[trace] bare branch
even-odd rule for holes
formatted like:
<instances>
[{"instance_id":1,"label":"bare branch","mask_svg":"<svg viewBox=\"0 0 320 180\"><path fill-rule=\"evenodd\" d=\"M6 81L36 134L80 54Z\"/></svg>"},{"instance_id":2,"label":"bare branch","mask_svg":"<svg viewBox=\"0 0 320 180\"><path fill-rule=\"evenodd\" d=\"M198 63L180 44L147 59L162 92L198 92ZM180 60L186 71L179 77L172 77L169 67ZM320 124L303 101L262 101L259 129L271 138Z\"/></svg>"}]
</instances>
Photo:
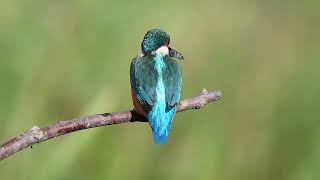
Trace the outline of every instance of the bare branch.
<instances>
[{"instance_id":1,"label":"bare branch","mask_svg":"<svg viewBox=\"0 0 320 180\"><path fill-rule=\"evenodd\" d=\"M40 128L38 126L34 126L25 132L18 136L4 143L0 147L0 161L8 157L17 152L35 144L55 137L74 132L80 130L98 127L101 126L113 125L115 124L133 122L147 122L147 120L142 116L138 114L133 111L126 111L124 112L117 112L100 114L84 117L63 121L58 122L48 127ZM203 91L197 96L191 97L185 100L180 101L177 107L177 111L179 112L191 109L200 109L205 105L210 102L216 101L220 99L222 95L220 91L215 91L209 92L204 88Z\"/></svg>"}]
</instances>

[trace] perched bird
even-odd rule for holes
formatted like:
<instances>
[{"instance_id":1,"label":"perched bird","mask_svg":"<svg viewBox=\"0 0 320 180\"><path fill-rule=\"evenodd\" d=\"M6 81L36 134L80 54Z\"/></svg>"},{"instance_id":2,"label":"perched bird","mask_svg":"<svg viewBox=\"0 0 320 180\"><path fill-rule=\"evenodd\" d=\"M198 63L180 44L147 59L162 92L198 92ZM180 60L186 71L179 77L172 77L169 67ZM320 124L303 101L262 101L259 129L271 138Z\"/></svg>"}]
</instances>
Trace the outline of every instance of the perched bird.
<instances>
[{"instance_id":1,"label":"perched bird","mask_svg":"<svg viewBox=\"0 0 320 180\"><path fill-rule=\"evenodd\" d=\"M154 29L147 32L144 37L141 46L142 53L138 54L137 57L132 60L130 68L130 76L132 99L135 111L147 118L152 130L154 142L157 144L166 144L172 120L176 112L176 106L180 99L181 88L182 84L182 74L177 60L183 60L183 55L169 46L170 38L166 32L160 29Z\"/></svg>"}]
</instances>

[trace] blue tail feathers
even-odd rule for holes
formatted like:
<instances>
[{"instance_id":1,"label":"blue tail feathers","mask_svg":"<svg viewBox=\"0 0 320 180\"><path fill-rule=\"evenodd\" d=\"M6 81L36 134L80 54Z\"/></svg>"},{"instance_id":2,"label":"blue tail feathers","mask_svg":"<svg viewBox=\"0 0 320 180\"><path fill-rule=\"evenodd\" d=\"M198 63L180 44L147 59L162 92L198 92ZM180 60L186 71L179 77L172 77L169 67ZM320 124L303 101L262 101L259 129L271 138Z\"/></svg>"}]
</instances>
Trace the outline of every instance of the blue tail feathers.
<instances>
[{"instance_id":1,"label":"blue tail feathers","mask_svg":"<svg viewBox=\"0 0 320 180\"><path fill-rule=\"evenodd\" d=\"M148 114L148 120L153 132L153 138L155 143L158 144L163 144L167 143L168 136L170 129L171 123L174 115L176 111L176 107L174 107L168 111L166 109L165 104L160 103L156 103Z\"/></svg>"}]
</instances>

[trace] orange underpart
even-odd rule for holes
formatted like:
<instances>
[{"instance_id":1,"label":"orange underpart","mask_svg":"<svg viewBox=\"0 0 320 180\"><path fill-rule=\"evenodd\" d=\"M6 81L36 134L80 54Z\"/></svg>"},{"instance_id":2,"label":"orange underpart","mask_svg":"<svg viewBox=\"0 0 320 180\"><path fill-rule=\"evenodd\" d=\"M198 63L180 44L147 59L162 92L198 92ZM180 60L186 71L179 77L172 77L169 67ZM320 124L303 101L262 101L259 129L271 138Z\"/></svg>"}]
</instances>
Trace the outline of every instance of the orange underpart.
<instances>
[{"instance_id":1,"label":"orange underpart","mask_svg":"<svg viewBox=\"0 0 320 180\"><path fill-rule=\"evenodd\" d=\"M136 94L133 88L131 86L132 103L133 101L134 111L135 111L140 114L146 117L147 117L147 113L145 112L143 107L138 100L136 96Z\"/></svg>"}]
</instances>

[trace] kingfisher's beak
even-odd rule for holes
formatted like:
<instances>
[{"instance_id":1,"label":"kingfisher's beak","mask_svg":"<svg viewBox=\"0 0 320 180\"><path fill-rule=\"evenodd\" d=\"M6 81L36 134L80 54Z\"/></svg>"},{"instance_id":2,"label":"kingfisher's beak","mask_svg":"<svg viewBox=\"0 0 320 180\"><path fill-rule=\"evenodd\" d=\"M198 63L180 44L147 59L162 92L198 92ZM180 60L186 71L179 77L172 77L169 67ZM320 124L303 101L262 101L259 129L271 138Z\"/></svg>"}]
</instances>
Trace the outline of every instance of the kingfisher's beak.
<instances>
[{"instance_id":1,"label":"kingfisher's beak","mask_svg":"<svg viewBox=\"0 0 320 180\"><path fill-rule=\"evenodd\" d=\"M183 60L184 58L182 54L175 50L170 47L169 48L169 56L172 57L176 58L180 60Z\"/></svg>"}]
</instances>

